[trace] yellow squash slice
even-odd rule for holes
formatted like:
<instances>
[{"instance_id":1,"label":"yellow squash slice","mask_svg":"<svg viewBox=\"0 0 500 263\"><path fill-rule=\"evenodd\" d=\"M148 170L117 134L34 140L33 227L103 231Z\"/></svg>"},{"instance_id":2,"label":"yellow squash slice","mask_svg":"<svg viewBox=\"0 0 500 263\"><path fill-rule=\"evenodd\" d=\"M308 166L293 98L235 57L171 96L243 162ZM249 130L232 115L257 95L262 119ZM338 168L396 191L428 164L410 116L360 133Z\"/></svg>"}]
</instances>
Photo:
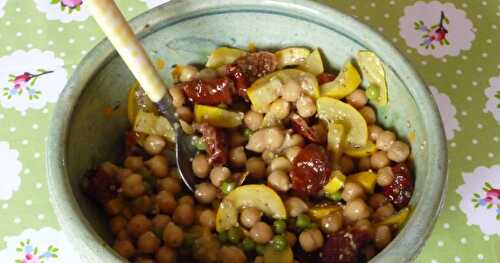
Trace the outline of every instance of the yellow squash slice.
<instances>
[{"instance_id":1,"label":"yellow squash slice","mask_svg":"<svg viewBox=\"0 0 500 263\"><path fill-rule=\"evenodd\" d=\"M293 263L294 261L294 257L292 249L289 247L282 251L278 251L271 246L272 245L267 245L264 251L263 258L264 256L264 263Z\"/></svg>"},{"instance_id":2,"label":"yellow squash slice","mask_svg":"<svg viewBox=\"0 0 500 263\"><path fill-rule=\"evenodd\" d=\"M367 157L376 152L377 150L376 145L368 139L366 146L356 147L354 147L347 144L343 146L343 152L347 155L354 158L360 158Z\"/></svg>"},{"instance_id":3,"label":"yellow squash slice","mask_svg":"<svg viewBox=\"0 0 500 263\"><path fill-rule=\"evenodd\" d=\"M169 142L175 143L175 138L176 134L174 129L167 119L161 116L158 116L153 113L143 112L144 111L139 111L136 116L134 126L134 131L137 132L144 133L150 135L156 135L165 137Z\"/></svg>"},{"instance_id":4,"label":"yellow squash slice","mask_svg":"<svg viewBox=\"0 0 500 263\"><path fill-rule=\"evenodd\" d=\"M306 59L304 63L298 66L299 69L306 71L316 76L324 72L324 67L321 55L318 49L315 49Z\"/></svg>"},{"instance_id":5,"label":"yellow squash slice","mask_svg":"<svg viewBox=\"0 0 500 263\"><path fill-rule=\"evenodd\" d=\"M195 121L198 123L207 123L215 127L226 128L234 128L240 126L244 117L243 113L229 111L221 108L217 107L195 104L194 109Z\"/></svg>"},{"instance_id":6,"label":"yellow squash slice","mask_svg":"<svg viewBox=\"0 0 500 263\"><path fill-rule=\"evenodd\" d=\"M295 47L290 47L292 48L287 48L280 50L275 53L278 63L278 68L282 68L288 66L292 66L299 65L304 63L311 53L310 49L305 48Z\"/></svg>"},{"instance_id":7,"label":"yellow squash slice","mask_svg":"<svg viewBox=\"0 0 500 263\"><path fill-rule=\"evenodd\" d=\"M207 63L206 62L206 67L211 68L217 68L224 65L233 63L235 60L244 55L247 53L246 51L239 49L225 47L221 47L214 50L209 57Z\"/></svg>"},{"instance_id":8,"label":"yellow squash slice","mask_svg":"<svg viewBox=\"0 0 500 263\"><path fill-rule=\"evenodd\" d=\"M352 93L353 91L357 89L361 82L361 78L359 73L355 67L353 66L351 62L347 62L335 80L321 85L321 96L326 96L338 99L341 99Z\"/></svg>"},{"instance_id":9,"label":"yellow squash slice","mask_svg":"<svg viewBox=\"0 0 500 263\"><path fill-rule=\"evenodd\" d=\"M357 60L361 70L363 74L363 77L367 79L369 83L377 86L379 90L377 98L373 100L374 104L378 106L383 106L387 105L388 101L388 92L387 88L386 77L384 67L381 61L378 56L374 53L370 51L360 51L357 55Z\"/></svg>"},{"instance_id":10,"label":"yellow squash slice","mask_svg":"<svg viewBox=\"0 0 500 263\"><path fill-rule=\"evenodd\" d=\"M363 171L365 172L361 172L348 176L346 180L348 182L355 182L361 185L367 193L373 193L375 186L377 178L377 174L371 171Z\"/></svg>"}]
</instances>

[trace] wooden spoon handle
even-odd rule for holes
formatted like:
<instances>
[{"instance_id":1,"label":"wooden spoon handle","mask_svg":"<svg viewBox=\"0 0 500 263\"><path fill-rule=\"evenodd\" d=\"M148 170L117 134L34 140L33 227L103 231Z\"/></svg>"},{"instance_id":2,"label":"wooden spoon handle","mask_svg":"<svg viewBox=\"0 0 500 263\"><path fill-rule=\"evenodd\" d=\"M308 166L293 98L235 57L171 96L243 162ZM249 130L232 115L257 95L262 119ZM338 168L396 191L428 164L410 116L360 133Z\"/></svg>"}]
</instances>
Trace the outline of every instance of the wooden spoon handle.
<instances>
[{"instance_id":1,"label":"wooden spoon handle","mask_svg":"<svg viewBox=\"0 0 500 263\"><path fill-rule=\"evenodd\" d=\"M155 103L160 101L165 95L167 90L165 84L137 38L126 20L116 5L113 0L88 0L86 1L95 20L116 49L144 90L149 98Z\"/></svg>"}]
</instances>

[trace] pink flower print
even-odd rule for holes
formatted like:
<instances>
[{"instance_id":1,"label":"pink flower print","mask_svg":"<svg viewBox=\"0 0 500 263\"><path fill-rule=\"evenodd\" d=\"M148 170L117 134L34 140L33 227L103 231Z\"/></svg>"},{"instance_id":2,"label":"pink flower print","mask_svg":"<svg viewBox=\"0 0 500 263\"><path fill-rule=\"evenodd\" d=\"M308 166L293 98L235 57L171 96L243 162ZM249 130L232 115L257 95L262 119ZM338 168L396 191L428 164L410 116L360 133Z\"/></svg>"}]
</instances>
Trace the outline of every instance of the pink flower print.
<instances>
[{"instance_id":1,"label":"pink flower print","mask_svg":"<svg viewBox=\"0 0 500 263\"><path fill-rule=\"evenodd\" d=\"M53 71L47 71L42 69L38 69L39 74L34 74L27 72L22 73L24 74L16 75L9 75L10 78L9 81L14 84L12 88L4 88L3 96L7 97L9 99L16 95L22 95L24 89L27 91L30 100L34 99L38 99L42 92L32 87L35 85L37 78L47 74L53 73Z\"/></svg>"},{"instance_id":2,"label":"pink flower print","mask_svg":"<svg viewBox=\"0 0 500 263\"><path fill-rule=\"evenodd\" d=\"M19 246L16 249L16 251L21 252L23 255L21 259L16 260L16 263L42 263L46 262L45 260L52 258L56 258L58 257L57 253L59 249L51 245L47 248L48 249L39 256L39 248L31 243L30 239L20 242Z\"/></svg>"},{"instance_id":3,"label":"pink flower print","mask_svg":"<svg viewBox=\"0 0 500 263\"><path fill-rule=\"evenodd\" d=\"M65 11L67 10L70 15L74 10L79 11L80 11L83 1L84 0L52 0L51 3L52 4L60 4L61 8L61 11Z\"/></svg>"},{"instance_id":4,"label":"pink flower print","mask_svg":"<svg viewBox=\"0 0 500 263\"><path fill-rule=\"evenodd\" d=\"M22 261L22 263L38 263L40 262L38 256L34 255L30 254L32 253L27 253Z\"/></svg>"},{"instance_id":5,"label":"pink flower print","mask_svg":"<svg viewBox=\"0 0 500 263\"><path fill-rule=\"evenodd\" d=\"M476 208L480 207L485 207L489 209L496 207L496 219L500 221L500 189L496 188L493 188L491 184L487 181L482 189L485 193L485 197L481 197L481 195L477 193L474 193L472 201L475 205L473 206Z\"/></svg>"},{"instance_id":6,"label":"pink flower print","mask_svg":"<svg viewBox=\"0 0 500 263\"><path fill-rule=\"evenodd\" d=\"M435 44L438 43L442 46L447 45L451 45L447 38L448 30L445 26L445 24L450 24L448 19L443 11L441 11L441 15L439 24L436 24L428 28L423 21L415 22L415 29L424 32L424 34L422 37L424 40L420 45L428 49L428 48L435 49Z\"/></svg>"},{"instance_id":7,"label":"pink flower print","mask_svg":"<svg viewBox=\"0 0 500 263\"><path fill-rule=\"evenodd\" d=\"M14 82L14 87L18 90L22 89L27 82L32 78L32 75L30 73L26 72L21 75L15 77Z\"/></svg>"}]
</instances>

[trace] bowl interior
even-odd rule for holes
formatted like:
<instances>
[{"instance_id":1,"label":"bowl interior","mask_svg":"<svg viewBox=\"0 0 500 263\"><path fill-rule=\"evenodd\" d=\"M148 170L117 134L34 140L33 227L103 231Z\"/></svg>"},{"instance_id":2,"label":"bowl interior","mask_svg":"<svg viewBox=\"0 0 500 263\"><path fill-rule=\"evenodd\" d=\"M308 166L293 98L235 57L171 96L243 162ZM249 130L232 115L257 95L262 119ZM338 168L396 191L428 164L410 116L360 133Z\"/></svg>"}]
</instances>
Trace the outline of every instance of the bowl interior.
<instances>
[{"instance_id":1,"label":"bowl interior","mask_svg":"<svg viewBox=\"0 0 500 263\"><path fill-rule=\"evenodd\" d=\"M389 106L377 110L378 120L387 128L394 130L400 137L411 143L414 166L416 189L411 202L416 209L412 218L395 241L373 260L383 259L387 262L405 262L415 255L416 249L410 254L407 247L420 246L428 233L438 210L441 194L437 194L420 201L433 183L442 188L444 174L442 161L444 148L438 149L442 142L442 130L432 101L414 73L389 45L371 37L373 33L349 18L324 8L325 14L316 14L321 6L300 1L306 5L294 6L295 1L285 1L290 3L285 7L278 2L270 1L266 4L252 5L242 1L231 6L214 4L201 8L192 6L193 0L186 3L163 6L134 21L135 28L140 30L143 44L153 60L159 58L166 60L166 68L160 72L167 82L171 83L170 70L173 64L204 64L210 51L219 46L230 46L244 48L250 43L255 43L259 49L274 49L290 46L303 46L320 49L330 69L338 69L359 50L375 50L385 63L389 89ZM61 153L64 165L60 171L70 187L65 192L68 202L76 202L72 209L61 212L62 222L69 217L78 218L83 215L84 224L68 232L77 231L94 232L109 243L111 236L104 213L84 196L79 186L82 175L89 168L106 160L117 161L122 150L123 134L130 127L127 118L127 91L135 80L121 59L111 49L108 43L104 43L91 53L77 73L85 71L88 78L74 78L63 95L63 100L70 98L72 102L58 105L66 108L68 120L60 120L65 128L58 136L64 136L65 146ZM177 16L173 19L170 14L177 9ZM401 237L412 235L412 239Z\"/></svg>"}]
</instances>

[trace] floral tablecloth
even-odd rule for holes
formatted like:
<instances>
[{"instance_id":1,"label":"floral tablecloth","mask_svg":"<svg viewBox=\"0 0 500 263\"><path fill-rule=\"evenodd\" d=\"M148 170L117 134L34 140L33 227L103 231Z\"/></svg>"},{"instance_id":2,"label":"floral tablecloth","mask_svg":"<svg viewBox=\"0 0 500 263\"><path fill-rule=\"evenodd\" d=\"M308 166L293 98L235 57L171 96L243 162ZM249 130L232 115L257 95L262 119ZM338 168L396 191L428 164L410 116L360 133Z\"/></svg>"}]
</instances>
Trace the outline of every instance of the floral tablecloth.
<instances>
[{"instance_id":1,"label":"floral tablecloth","mask_svg":"<svg viewBox=\"0 0 500 263\"><path fill-rule=\"evenodd\" d=\"M344 0L330 1L322 0L368 24L385 36L408 57L424 78L437 102L444 122L449 151L449 180L447 201L432 233L417 262L500 262L500 63L498 49L500 42L500 2L493 0L410 1L406 0ZM79 262L78 257L61 231L49 201L44 160L49 121L59 94L80 60L103 36L89 14L84 0L0 0L0 262ZM122 0L117 3L129 19L167 0Z\"/></svg>"}]
</instances>

